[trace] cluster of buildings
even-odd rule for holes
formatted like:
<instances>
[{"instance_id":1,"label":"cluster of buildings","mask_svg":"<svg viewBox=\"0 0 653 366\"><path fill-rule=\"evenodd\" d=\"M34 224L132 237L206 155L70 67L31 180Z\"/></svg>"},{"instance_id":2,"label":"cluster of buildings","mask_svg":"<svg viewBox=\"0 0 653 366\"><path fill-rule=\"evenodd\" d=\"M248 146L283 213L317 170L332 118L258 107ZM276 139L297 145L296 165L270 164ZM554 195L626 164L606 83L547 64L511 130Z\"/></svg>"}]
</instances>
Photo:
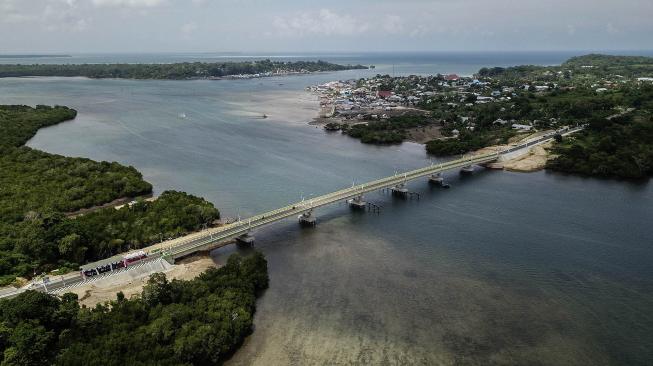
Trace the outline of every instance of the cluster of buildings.
<instances>
[{"instance_id":1,"label":"cluster of buildings","mask_svg":"<svg viewBox=\"0 0 653 366\"><path fill-rule=\"evenodd\" d=\"M519 78L509 82L489 79L478 79L474 77L463 77L453 74L447 75L394 77L378 75L372 78L335 81L306 88L320 95L321 118L335 118L342 122L352 121L354 122L388 118L409 113L428 115L427 110L452 110L458 117L457 122L471 130L475 128L473 119L467 122L461 115L474 115L475 106L480 104L495 103L502 103L502 113L511 105L510 101L525 93L546 93L555 89L573 89L577 86L566 82L571 76L570 70L556 71L547 70L529 82ZM500 118L493 123L509 126L514 130L529 131L538 126L549 126L557 124L558 120L528 121L504 120ZM628 81L617 74L610 77L596 78L587 84L599 94ZM653 82L653 78L638 78L636 82L643 83Z\"/></svg>"},{"instance_id":2,"label":"cluster of buildings","mask_svg":"<svg viewBox=\"0 0 653 366\"><path fill-rule=\"evenodd\" d=\"M424 101L438 94L437 90L431 86L431 77L424 77L412 76L405 78L378 77L367 79L338 81L334 81L319 85L308 87L312 91L318 93L325 117L339 116L344 117L375 114L377 115L390 114L394 111L414 108ZM450 80L442 83L455 83L460 79L452 76ZM407 84L398 88L397 82Z\"/></svg>"},{"instance_id":3,"label":"cluster of buildings","mask_svg":"<svg viewBox=\"0 0 653 366\"><path fill-rule=\"evenodd\" d=\"M321 117L338 117L342 119L366 119L385 118L398 114L404 114L408 111L420 112L419 107L433 103L444 103L453 108L463 105L471 105L510 100L515 95L515 88L510 87L500 88L495 90L490 87L489 83L472 78L452 75L394 77L382 76L367 79L335 81L309 87L306 89L318 93L322 110Z\"/></svg>"},{"instance_id":4,"label":"cluster of buildings","mask_svg":"<svg viewBox=\"0 0 653 366\"><path fill-rule=\"evenodd\" d=\"M387 117L392 111L406 107L408 99L401 95L396 94L389 90L385 90L382 85L373 81L376 79L368 79L366 80L356 80L334 81L319 85L309 87L308 89L318 94L323 117L360 118L370 117L373 115L379 117Z\"/></svg>"},{"instance_id":5,"label":"cluster of buildings","mask_svg":"<svg viewBox=\"0 0 653 366\"><path fill-rule=\"evenodd\" d=\"M303 69L299 70L290 70L276 69L278 70L268 72L251 74L245 74L229 75L222 78L229 79L250 79L267 77L282 76L302 74L307 74L312 72Z\"/></svg>"}]
</instances>

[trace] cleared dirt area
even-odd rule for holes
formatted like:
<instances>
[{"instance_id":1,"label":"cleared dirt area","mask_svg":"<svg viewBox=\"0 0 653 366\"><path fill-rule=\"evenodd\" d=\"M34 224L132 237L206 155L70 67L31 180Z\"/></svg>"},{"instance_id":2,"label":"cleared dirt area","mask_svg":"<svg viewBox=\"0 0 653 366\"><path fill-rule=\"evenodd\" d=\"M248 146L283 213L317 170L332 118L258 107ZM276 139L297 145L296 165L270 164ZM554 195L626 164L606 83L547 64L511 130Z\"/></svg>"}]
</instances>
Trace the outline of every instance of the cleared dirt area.
<instances>
[{"instance_id":1,"label":"cleared dirt area","mask_svg":"<svg viewBox=\"0 0 653 366\"><path fill-rule=\"evenodd\" d=\"M97 282L71 289L69 292L76 293L79 297L80 305L92 307L99 303L103 303L107 301L115 300L118 292L122 291L127 299L140 294L151 273L145 273L135 278L117 275ZM217 266L209 256L194 256L186 259L177 264L171 266L167 270L163 271L169 280L175 279L182 280L191 280L208 269Z\"/></svg>"},{"instance_id":2,"label":"cleared dirt area","mask_svg":"<svg viewBox=\"0 0 653 366\"><path fill-rule=\"evenodd\" d=\"M443 137L441 133L441 127L434 125L429 125L429 126L413 128L407 130L408 134L408 140L417 143L424 144L429 141Z\"/></svg>"},{"instance_id":3,"label":"cleared dirt area","mask_svg":"<svg viewBox=\"0 0 653 366\"><path fill-rule=\"evenodd\" d=\"M503 163L504 170L519 172L532 172L544 169L548 160L552 158L548 150L553 144L550 142L544 144L533 147L528 154L515 159L510 160Z\"/></svg>"},{"instance_id":4,"label":"cleared dirt area","mask_svg":"<svg viewBox=\"0 0 653 366\"><path fill-rule=\"evenodd\" d=\"M544 169L548 160L553 158L549 150L552 146L554 142L548 142L533 147L526 153L515 158L491 164L490 167L496 169L503 169L516 172L532 172ZM505 145L497 145L488 147L475 151L473 155L479 155L491 153L507 149L527 140L537 138L551 131L543 131L531 134L520 134L510 139L509 144Z\"/></svg>"}]
</instances>

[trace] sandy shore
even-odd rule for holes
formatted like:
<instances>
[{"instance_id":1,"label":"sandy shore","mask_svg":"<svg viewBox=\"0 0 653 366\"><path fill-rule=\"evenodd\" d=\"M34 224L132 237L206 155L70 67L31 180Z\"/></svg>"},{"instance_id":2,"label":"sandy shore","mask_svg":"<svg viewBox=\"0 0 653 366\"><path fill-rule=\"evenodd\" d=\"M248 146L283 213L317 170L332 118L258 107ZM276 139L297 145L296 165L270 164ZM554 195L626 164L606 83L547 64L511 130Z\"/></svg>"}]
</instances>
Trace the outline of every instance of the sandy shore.
<instances>
[{"instance_id":1,"label":"sandy shore","mask_svg":"<svg viewBox=\"0 0 653 366\"><path fill-rule=\"evenodd\" d=\"M71 289L69 292L76 293L79 297L79 303L88 307L93 307L97 304L116 299L116 293L122 291L127 299L140 294L149 277L149 274L144 274L136 278L132 278L121 276L116 276L100 281ZM217 266L209 256L195 256L187 259L178 264L172 265L169 269L164 272L169 280L175 279L182 280L190 280L196 277L203 272L210 268Z\"/></svg>"},{"instance_id":2,"label":"sandy shore","mask_svg":"<svg viewBox=\"0 0 653 366\"><path fill-rule=\"evenodd\" d=\"M519 172L532 172L541 170L545 168L547 161L551 159L551 155L549 150L553 144L551 141L534 147L530 150L528 154L514 159L509 160L503 163L504 170Z\"/></svg>"},{"instance_id":3,"label":"sandy shore","mask_svg":"<svg viewBox=\"0 0 653 366\"><path fill-rule=\"evenodd\" d=\"M533 147L526 153L515 158L492 164L488 167L496 169L503 169L515 172L534 172L544 169L548 160L553 158L549 150L552 146L554 142L548 142ZM511 139L509 144L503 145L495 145L478 150L473 153L475 155L480 155L494 152L510 148L520 143L525 140L536 138L551 131L543 131L537 133L526 135L518 135Z\"/></svg>"}]
</instances>

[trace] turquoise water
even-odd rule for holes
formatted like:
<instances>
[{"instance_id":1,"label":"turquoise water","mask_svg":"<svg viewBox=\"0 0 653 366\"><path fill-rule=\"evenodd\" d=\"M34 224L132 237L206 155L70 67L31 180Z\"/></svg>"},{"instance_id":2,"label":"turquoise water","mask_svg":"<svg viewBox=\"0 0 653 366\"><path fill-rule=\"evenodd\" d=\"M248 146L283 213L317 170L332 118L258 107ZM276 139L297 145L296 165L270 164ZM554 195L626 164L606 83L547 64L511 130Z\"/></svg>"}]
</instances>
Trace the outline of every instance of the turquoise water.
<instances>
[{"instance_id":1,"label":"turquoise water","mask_svg":"<svg viewBox=\"0 0 653 366\"><path fill-rule=\"evenodd\" d=\"M543 172L523 174L478 170L472 177L461 177L454 171L446 177L453 187L448 190L432 189L424 180L410 183L410 189L422 193L422 200L402 201L377 192L366 198L384 207L381 214L353 213L343 204L320 209L317 229L300 230L292 219L258 231L256 246L266 254L270 265L271 286L258 303L254 332L230 361L230 365L313 364L437 364L648 365L653 357L653 228L653 188L652 184L595 180ZM409 143L386 147L368 146L338 134L328 134L306 123L316 114L316 98L302 89L308 85L329 80L365 76L370 70L257 80L191 81L145 81L66 79L0 79L0 103L68 105L80 110L77 120L41 130L28 145L48 152L116 161L136 166L159 192L174 188L203 196L215 203L225 216L248 215L371 179L430 164L422 146ZM234 248L213 252L214 259L221 263ZM464 72L464 65L435 72ZM407 71L420 72L421 65Z\"/></svg>"}]
</instances>

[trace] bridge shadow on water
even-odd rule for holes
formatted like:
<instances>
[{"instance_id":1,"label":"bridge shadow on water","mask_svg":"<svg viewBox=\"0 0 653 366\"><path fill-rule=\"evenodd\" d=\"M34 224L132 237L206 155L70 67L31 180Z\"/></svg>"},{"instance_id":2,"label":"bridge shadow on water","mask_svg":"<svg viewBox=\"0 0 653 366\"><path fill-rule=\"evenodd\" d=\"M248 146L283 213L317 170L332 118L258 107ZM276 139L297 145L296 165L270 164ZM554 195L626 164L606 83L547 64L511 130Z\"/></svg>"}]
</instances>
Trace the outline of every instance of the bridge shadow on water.
<instances>
[{"instance_id":1,"label":"bridge shadow on water","mask_svg":"<svg viewBox=\"0 0 653 366\"><path fill-rule=\"evenodd\" d=\"M273 242L275 246L284 245L277 239L283 237L289 237L295 240L310 242L315 236L317 231L327 228L334 224L339 227L343 221L354 227L364 227L366 231L380 223L392 225L395 217L410 215L415 208L426 203L432 204L440 198L447 196L458 196L489 178L494 174L501 174L501 172L480 167L476 167L473 174L461 174L457 170L444 174L445 183L450 184L450 188L444 188L428 182L427 177L408 182L407 186L410 192L418 194L419 198L393 196L389 190L380 190L368 193L364 196L364 200L373 204L380 208L378 212L366 209L356 209L349 206L344 200L315 210L317 217L317 228L301 227L298 223L296 217L291 217L268 226L256 229L253 233L256 239L253 246L239 245L231 245L211 251L211 255L218 264L223 264L231 253L250 254L254 249L275 250L268 246Z\"/></svg>"}]
</instances>

